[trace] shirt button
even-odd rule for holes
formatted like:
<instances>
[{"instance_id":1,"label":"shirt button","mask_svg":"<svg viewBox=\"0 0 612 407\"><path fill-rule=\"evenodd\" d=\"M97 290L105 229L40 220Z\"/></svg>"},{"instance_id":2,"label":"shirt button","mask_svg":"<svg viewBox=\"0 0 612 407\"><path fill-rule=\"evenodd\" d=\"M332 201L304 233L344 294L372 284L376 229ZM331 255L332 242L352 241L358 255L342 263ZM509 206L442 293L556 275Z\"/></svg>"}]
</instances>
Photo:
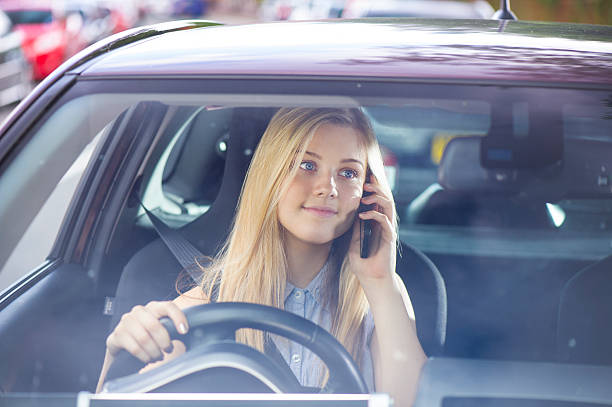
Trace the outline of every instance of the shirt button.
<instances>
[{"instance_id":1,"label":"shirt button","mask_svg":"<svg viewBox=\"0 0 612 407\"><path fill-rule=\"evenodd\" d=\"M300 299L302 296L302 291L297 290L295 293L295 297L298 299Z\"/></svg>"},{"instance_id":2,"label":"shirt button","mask_svg":"<svg viewBox=\"0 0 612 407\"><path fill-rule=\"evenodd\" d=\"M300 363L301 359L299 355L297 354L293 354L291 358L293 364L294 363L296 364Z\"/></svg>"}]
</instances>

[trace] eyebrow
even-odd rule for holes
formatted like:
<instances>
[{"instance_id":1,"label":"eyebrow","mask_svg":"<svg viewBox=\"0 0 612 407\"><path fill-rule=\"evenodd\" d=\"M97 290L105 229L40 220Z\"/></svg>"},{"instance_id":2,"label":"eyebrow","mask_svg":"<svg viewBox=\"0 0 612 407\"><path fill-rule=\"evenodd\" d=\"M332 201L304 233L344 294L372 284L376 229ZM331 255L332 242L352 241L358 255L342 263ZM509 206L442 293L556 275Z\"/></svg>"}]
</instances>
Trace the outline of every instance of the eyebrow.
<instances>
[{"instance_id":1,"label":"eyebrow","mask_svg":"<svg viewBox=\"0 0 612 407\"><path fill-rule=\"evenodd\" d=\"M360 165L365 168L364 164L359 160L351 158L345 158L347 159L342 159L341 162L351 162L356 163ZM307 151L304 153L312 156L318 159L322 159L322 157L318 154L313 152Z\"/></svg>"}]
</instances>

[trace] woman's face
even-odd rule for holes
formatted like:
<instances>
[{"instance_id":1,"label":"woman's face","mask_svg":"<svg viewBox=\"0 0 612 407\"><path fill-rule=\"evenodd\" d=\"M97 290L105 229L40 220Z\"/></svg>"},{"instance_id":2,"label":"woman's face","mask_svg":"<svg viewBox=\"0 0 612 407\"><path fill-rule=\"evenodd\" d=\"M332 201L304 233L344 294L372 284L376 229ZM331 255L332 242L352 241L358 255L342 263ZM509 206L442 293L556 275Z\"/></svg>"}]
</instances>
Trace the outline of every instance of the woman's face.
<instances>
[{"instance_id":1,"label":"woman's face","mask_svg":"<svg viewBox=\"0 0 612 407\"><path fill-rule=\"evenodd\" d=\"M354 222L356 211L360 204L365 176L366 154L361 142L362 136L353 128L329 124L324 124L319 127L308 145L295 177L291 181L285 194L281 197L278 208L279 221L287 232L287 238L310 244L327 244L347 231Z\"/></svg>"}]
</instances>

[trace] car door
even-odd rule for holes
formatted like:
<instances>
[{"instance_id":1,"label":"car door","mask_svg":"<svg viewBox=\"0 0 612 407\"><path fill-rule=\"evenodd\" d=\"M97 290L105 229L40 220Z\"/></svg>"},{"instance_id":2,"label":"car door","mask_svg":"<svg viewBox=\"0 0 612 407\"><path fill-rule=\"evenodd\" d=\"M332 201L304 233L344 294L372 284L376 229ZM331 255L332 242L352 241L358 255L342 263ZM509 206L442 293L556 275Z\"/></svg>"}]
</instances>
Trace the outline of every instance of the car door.
<instances>
[{"instance_id":1,"label":"car door","mask_svg":"<svg viewBox=\"0 0 612 407\"><path fill-rule=\"evenodd\" d=\"M58 82L18 118L3 134L0 143L2 155L0 179L0 193L3 197L0 220L2 226L1 259L0 334L2 367L0 371L0 385L4 391L72 391L76 388L92 388L97 378L108 322L104 309L104 298L96 288L96 275L91 272L103 249L91 246L91 237L107 225L98 220L116 210L126 197L135 173L155 132L149 129L158 127L166 108L159 103L130 101L108 104L108 96L91 96L88 86L74 85L71 80L65 79ZM58 375L51 374L58 369L64 374Z\"/></svg>"}]
</instances>

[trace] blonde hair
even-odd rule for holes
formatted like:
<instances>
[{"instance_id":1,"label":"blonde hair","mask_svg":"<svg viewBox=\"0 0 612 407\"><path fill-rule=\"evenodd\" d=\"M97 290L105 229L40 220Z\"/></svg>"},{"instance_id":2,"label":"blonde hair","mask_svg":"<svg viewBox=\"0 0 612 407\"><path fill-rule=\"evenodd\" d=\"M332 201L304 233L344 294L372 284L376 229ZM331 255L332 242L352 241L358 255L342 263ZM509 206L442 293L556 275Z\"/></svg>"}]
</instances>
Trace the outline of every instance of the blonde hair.
<instances>
[{"instance_id":1,"label":"blonde hair","mask_svg":"<svg viewBox=\"0 0 612 407\"><path fill-rule=\"evenodd\" d=\"M363 136L363 145L366 151L367 165L388 195L392 196L385 174L379 147L368 120L360 109L314 108L282 108L274 115L261 140L252 159L242 190L230 235L216 258L204 268L203 289L210 299L217 295L217 301L231 301L257 303L284 309L284 292L287 276L287 261L282 239L282 227L278 219L277 210L280 198L297 172L306 147L321 124L332 124L351 127ZM333 243L330 279L325 289L332 316L331 332L349 352L357 362L361 362L363 345L363 322L369 308L365 294L358 280L351 271L346 252L350 238L350 230ZM237 332L237 340L262 351L264 347L264 334L260 331L244 329ZM397 224L395 216L392 221Z\"/></svg>"}]
</instances>

